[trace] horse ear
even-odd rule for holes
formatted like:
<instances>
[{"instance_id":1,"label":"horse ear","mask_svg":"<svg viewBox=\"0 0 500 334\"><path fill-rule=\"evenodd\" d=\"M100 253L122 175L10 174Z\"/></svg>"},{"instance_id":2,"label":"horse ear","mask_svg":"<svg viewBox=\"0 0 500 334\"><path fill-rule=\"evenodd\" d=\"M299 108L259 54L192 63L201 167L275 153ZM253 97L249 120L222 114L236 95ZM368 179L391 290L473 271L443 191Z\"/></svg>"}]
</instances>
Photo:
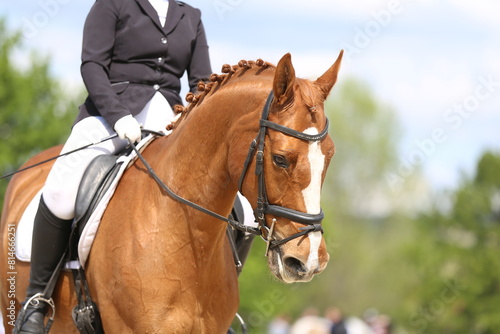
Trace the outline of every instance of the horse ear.
<instances>
[{"instance_id":1,"label":"horse ear","mask_svg":"<svg viewBox=\"0 0 500 334\"><path fill-rule=\"evenodd\" d=\"M286 53L281 59L278 63L274 77L273 88L276 103L281 106L287 105L293 101L294 94L293 93L293 85L295 81L295 71L291 61L291 57L290 53Z\"/></svg>"},{"instance_id":2,"label":"horse ear","mask_svg":"<svg viewBox=\"0 0 500 334\"><path fill-rule=\"evenodd\" d=\"M342 59L344 51L345 50L341 50L337 59L333 65L320 77L316 80L315 84L319 86L323 93L325 101L332 88L336 82Z\"/></svg>"}]
</instances>

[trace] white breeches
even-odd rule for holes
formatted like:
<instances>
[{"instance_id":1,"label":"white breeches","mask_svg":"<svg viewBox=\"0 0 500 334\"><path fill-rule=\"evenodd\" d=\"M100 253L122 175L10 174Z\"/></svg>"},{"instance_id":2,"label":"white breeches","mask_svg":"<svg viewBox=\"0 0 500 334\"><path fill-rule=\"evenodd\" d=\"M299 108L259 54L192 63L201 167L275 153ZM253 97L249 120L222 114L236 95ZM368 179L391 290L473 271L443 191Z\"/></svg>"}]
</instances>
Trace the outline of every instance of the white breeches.
<instances>
[{"instance_id":1,"label":"white breeches","mask_svg":"<svg viewBox=\"0 0 500 334\"><path fill-rule=\"evenodd\" d=\"M105 154L113 154L121 150L129 143L125 140L121 140L117 137L57 159L49 174L43 189L43 196L45 202L54 215L61 219L72 219L75 215L75 204L78 188L82 177L87 167L95 157ZM74 125L70 135L63 148L61 154L100 140L115 133L112 127L101 117L87 117ZM175 116L170 106L161 93L157 92L140 113L135 118L147 130L162 131L173 120Z\"/></svg>"}]
</instances>

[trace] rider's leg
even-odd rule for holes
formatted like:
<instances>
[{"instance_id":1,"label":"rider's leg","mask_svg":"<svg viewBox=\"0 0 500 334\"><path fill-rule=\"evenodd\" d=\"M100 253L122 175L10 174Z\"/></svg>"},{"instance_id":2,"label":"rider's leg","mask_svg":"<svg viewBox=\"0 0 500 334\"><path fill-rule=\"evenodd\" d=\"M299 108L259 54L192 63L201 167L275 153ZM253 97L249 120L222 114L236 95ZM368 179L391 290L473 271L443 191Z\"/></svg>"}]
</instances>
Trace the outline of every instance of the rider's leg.
<instances>
[{"instance_id":1,"label":"rider's leg","mask_svg":"<svg viewBox=\"0 0 500 334\"><path fill-rule=\"evenodd\" d=\"M49 306L44 302L35 297L27 304L28 300L35 295L43 292L66 248L71 228L71 223L74 216L74 209L77 190L84 171L93 158L101 154L110 154L123 147L127 144L118 138L58 159L51 170L44 186L41 199L34 223L30 275L30 283L27 290L26 311L23 317L19 317L14 333L44 333L44 322ZM67 152L92 142L96 141L113 133L103 120L98 118L87 118L76 124L62 151Z\"/></svg>"},{"instance_id":2,"label":"rider's leg","mask_svg":"<svg viewBox=\"0 0 500 334\"><path fill-rule=\"evenodd\" d=\"M71 229L71 220L60 219L52 214L46 205L42 195L39 206L34 221L29 286L27 290L28 300L24 302L26 309L26 313L22 316L18 317L18 322L14 333L43 333L45 315L47 314L49 306L34 295L42 296L45 288L51 277L53 272L66 248Z\"/></svg>"},{"instance_id":3,"label":"rider's leg","mask_svg":"<svg viewBox=\"0 0 500 334\"><path fill-rule=\"evenodd\" d=\"M43 189L44 199L51 212L58 217L64 219L73 219L75 214L75 204L77 192L81 179L87 167L94 158L103 154L113 154L124 148L129 142L118 138L114 138L66 156L57 159L49 174ZM115 134L113 128L101 117L88 117L75 124L69 137L61 153L71 151L90 143L97 142L106 137ZM135 116L138 122L143 124L145 128L157 131L164 130L166 126L172 119L174 115L170 106L166 100L160 93L156 93L139 114Z\"/></svg>"},{"instance_id":4,"label":"rider's leg","mask_svg":"<svg viewBox=\"0 0 500 334\"><path fill-rule=\"evenodd\" d=\"M94 158L100 155L107 154L113 154L126 146L127 142L118 138L114 138L57 159L48 176L43 189L44 198L47 205L51 212L58 217L64 219L73 219L75 214L75 204L78 188L82 177L87 167ZM102 139L115 134L114 130L106 123L102 117L88 117L75 124L69 137L61 153L69 152L90 143L98 142Z\"/></svg>"}]
</instances>

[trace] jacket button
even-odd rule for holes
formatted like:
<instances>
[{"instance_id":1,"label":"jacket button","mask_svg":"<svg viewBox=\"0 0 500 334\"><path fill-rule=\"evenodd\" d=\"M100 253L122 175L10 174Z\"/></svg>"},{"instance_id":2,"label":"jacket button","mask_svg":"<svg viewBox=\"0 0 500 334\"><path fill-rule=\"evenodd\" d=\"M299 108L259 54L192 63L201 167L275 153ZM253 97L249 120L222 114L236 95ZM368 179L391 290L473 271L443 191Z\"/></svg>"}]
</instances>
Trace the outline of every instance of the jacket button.
<instances>
[{"instance_id":1,"label":"jacket button","mask_svg":"<svg viewBox=\"0 0 500 334\"><path fill-rule=\"evenodd\" d=\"M160 56L157 60L157 62L161 63L162 61L163 63L163 58L161 57Z\"/></svg>"},{"instance_id":2,"label":"jacket button","mask_svg":"<svg viewBox=\"0 0 500 334\"><path fill-rule=\"evenodd\" d=\"M167 44L167 38L163 37L162 39L161 37L161 43L163 44Z\"/></svg>"},{"instance_id":3,"label":"jacket button","mask_svg":"<svg viewBox=\"0 0 500 334\"><path fill-rule=\"evenodd\" d=\"M158 91L160 89L160 85L156 84L153 86L154 89Z\"/></svg>"}]
</instances>

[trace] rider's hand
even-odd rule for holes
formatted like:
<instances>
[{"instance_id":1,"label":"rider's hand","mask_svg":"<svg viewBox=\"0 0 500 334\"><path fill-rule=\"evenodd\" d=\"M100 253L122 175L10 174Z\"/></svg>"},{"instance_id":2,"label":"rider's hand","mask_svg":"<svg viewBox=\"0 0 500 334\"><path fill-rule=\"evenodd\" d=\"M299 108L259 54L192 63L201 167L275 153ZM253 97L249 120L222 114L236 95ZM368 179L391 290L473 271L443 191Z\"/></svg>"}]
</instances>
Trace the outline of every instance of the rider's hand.
<instances>
[{"instance_id":1,"label":"rider's hand","mask_svg":"<svg viewBox=\"0 0 500 334\"><path fill-rule=\"evenodd\" d=\"M121 118L115 123L114 128L120 139L124 139L128 138L133 142L138 142L141 138L141 129L140 125L132 115L128 115Z\"/></svg>"}]
</instances>

